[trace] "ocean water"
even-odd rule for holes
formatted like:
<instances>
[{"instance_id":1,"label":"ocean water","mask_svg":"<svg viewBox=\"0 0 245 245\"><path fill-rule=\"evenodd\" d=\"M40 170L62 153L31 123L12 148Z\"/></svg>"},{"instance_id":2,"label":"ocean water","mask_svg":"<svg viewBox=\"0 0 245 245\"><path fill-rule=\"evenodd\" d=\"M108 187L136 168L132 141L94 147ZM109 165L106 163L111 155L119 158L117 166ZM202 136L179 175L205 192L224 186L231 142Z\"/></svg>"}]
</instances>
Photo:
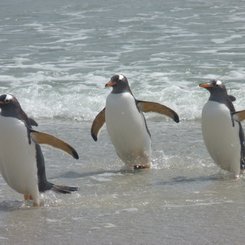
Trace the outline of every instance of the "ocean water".
<instances>
[{"instance_id":1,"label":"ocean water","mask_svg":"<svg viewBox=\"0 0 245 245\"><path fill-rule=\"evenodd\" d=\"M244 178L236 182L226 173L217 168L208 154L203 143L200 126L201 109L208 98L208 92L198 87L199 83L213 79L219 79L225 83L229 92L237 98L235 104L236 110L245 109L245 25L245 2L241 0L234 1L168 0L101 1L35 0L10 0L0 2L0 93L11 93L15 95L28 115L34 117L39 124L38 130L51 133L67 141L77 149L81 159L77 161L58 151L43 146L48 176L51 182L75 185L80 188L78 192L71 195L60 195L48 192L43 195L44 207L36 209L23 204L22 197L9 188L1 177L0 182L0 244L244 244L245 213ZM137 173L123 173L119 171L123 165L116 155L105 129L101 132L98 142L94 142L89 134L92 121L98 112L104 107L106 98L110 90L104 88L105 83L116 73L121 73L127 76L135 97L142 100L150 100L162 103L172 108L179 114L181 122L177 124L162 116L151 114L146 115L147 122L152 135L152 154L153 168L148 171L141 171Z\"/></svg>"}]
</instances>

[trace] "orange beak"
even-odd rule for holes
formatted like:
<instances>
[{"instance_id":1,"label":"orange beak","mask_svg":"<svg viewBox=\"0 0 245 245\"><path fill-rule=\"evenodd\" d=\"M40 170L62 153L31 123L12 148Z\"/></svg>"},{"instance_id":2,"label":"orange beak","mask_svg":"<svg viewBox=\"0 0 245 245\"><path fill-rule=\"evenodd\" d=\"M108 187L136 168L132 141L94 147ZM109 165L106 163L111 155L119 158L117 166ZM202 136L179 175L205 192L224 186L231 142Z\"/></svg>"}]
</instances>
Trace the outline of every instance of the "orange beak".
<instances>
[{"instance_id":1,"label":"orange beak","mask_svg":"<svg viewBox=\"0 0 245 245\"><path fill-rule=\"evenodd\" d=\"M210 83L202 83L198 85L200 86L198 87L207 88L205 89L211 88L214 86Z\"/></svg>"},{"instance_id":2,"label":"orange beak","mask_svg":"<svg viewBox=\"0 0 245 245\"><path fill-rule=\"evenodd\" d=\"M116 82L110 81L104 85L106 86L104 87L112 87L116 85Z\"/></svg>"}]
</instances>

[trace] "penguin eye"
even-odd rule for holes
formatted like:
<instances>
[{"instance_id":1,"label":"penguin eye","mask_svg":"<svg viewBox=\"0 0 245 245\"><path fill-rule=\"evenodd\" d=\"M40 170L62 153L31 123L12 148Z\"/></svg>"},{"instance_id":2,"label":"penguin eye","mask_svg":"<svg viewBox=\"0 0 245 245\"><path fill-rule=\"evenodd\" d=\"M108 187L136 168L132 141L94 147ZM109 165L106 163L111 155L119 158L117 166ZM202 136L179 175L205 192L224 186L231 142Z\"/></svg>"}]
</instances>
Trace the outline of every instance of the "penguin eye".
<instances>
[{"instance_id":1,"label":"penguin eye","mask_svg":"<svg viewBox=\"0 0 245 245\"><path fill-rule=\"evenodd\" d=\"M11 103L10 102L10 100L8 99L6 99L4 100L5 104Z\"/></svg>"}]
</instances>

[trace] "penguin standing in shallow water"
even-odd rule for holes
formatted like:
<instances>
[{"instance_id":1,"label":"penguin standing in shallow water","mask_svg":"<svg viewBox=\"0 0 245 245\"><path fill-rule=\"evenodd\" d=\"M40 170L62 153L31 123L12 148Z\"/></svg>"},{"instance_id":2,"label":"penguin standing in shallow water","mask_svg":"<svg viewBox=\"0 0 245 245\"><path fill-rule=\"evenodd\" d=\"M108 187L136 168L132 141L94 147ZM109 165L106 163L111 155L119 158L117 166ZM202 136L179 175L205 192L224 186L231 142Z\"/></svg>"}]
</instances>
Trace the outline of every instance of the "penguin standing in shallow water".
<instances>
[{"instance_id":1,"label":"penguin standing in shallow water","mask_svg":"<svg viewBox=\"0 0 245 245\"><path fill-rule=\"evenodd\" d=\"M210 155L218 166L225 170L232 172L236 178L238 178L242 169L244 169L245 165L245 150L244 133L240 122L232 115L235 114L237 118L240 115L235 113L235 109L232 101L236 100L234 97L227 94L226 88L221 81L217 80L213 80L208 83L203 83L198 86L207 89L210 93L210 97L208 101L204 106L202 112L202 131L205 144Z\"/></svg>"},{"instance_id":2,"label":"penguin standing in shallow water","mask_svg":"<svg viewBox=\"0 0 245 245\"><path fill-rule=\"evenodd\" d=\"M0 119L0 172L7 183L11 188L24 195L25 200L33 200L33 206L40 206L40 201L39 192L44 192L48 190L51 190L62 193L70 193L77 190L77 187L62 186L56 185L47 181L46 175L44 158L39 144L47 144L65 151L78 160L78 154L71 146L59 139L51 135L33 130L31 126L37 126L37 123L32 119L27 117L26 113L22 109L16 98L12 95L8 94L0 95L0 106L1 110Z\"/></svg>"},{"instance_id":3,"label":"penguin standing in shallow water","mask_svg":"<svg viewBox=\"0 0 245 245\"><path fill-rule=\"evenodd\" d=\"M129 86L127 78L122 75L114 75L111 79L105 86L108 87L112 87L112 92L108 95L105 108L97 115L93 122L91 130L91 134L94 140L97 141L97 134L105 122L111 141L115 148L117 154L125 164L125 169L128 170L147 168L151 167L151 137L144 117L143 112L156 112L171 117L175 122L179 122L179 118L176 112L165 106L157 103L137 100L133 95Z\"/></svg>"}]
</instances>

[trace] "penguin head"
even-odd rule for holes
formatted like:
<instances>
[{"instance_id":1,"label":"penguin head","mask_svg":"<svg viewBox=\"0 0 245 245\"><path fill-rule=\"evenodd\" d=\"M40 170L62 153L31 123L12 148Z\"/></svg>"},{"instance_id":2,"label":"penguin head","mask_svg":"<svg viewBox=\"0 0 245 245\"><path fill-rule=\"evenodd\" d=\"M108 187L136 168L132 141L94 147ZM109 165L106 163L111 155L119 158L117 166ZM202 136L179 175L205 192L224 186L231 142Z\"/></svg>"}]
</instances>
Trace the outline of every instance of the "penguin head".
<instances>
[{"instance_id":1,"label":"penguin head","mask_svg":"<svg viewBox=\"0 0 245 245\"><path fill-rule=\"evenodd\" d=\"M15 105L17 100L16 99L13 95L9 94L4 94L0 96L0 108L8 107L9 106L13 106Z\"/></svg>"},{"instance_id":2,"label":"penguin head","mask_svg":"<svg viewBox=\"0 0 245 245\"><path fill-rule=\"evenodd\" d=\"M116 75L112 76L109 82L105 84L105 87L112 87L112 93L120 93L127 92L125 91L131 92L130 89L129 84L127 78L123 75L119 74L121 75Z\"/></svg>"},{"instance_id":3,"label":"penguin head","mask_svg":"<svg viewBox=\"0 0 245 245\"><path fill-rule=\"evenodd\" d=\"M224 84L219 80L211 80L211 81L207 83L203 83L199 84L200 87L205 88L210 91L215 90L226 90L226 88Z\"/></svg>"},{"instance_id":4,"label":"penguin head","mask_svg":"<svg viewBox=\"0 0 245 245\"><path fill-rule=\"evenodd\" d=\"M20 103L18 101L13 95L9 94L2 94L4 95L0 95L0 104L1 114L2 116L11 117L17 118L23 121L27 127L31 128L33 126L38 126L37 122L33 119L28 117L21 107Z\"/></svg>"},{"instance_id":5,"label":"penguin head","mask_svg":"<svg viewBox=\"0 0 245 245\"><path fill-rule=\"evenodd\" d=\"M199 84L199 86L206 89L212 94L227 94L227 91L225 85L219 80L211 80L211 81L207 83L203 83Z\"/></svg>"},{"instance_id":6,"label":"penguin head","mask_svg":"<svg viewBox=\"0 0 245 245\"><path fill-rule=\"evenodd\" d=\"M217 80L211 80L210 82L206 83L199 84L199 86L206 89L210 92L210 96L209 100L212 101L221 102L219 103L224 103L232 110L234 110L233 106L232 101L235 101L236 99L234 96L230 95L227 94L227 91L225 86L221 81Z\"/></svg>"},{"instance_id":7,"label":"penguin head","mask_svg":"<svg viewBox=\"0 0 245 245\"><path fill-rule=\"evenodd\" d=\"M9 94L4 94L0 96L0 102L1 114L3 115L14 116L17 112L21 110L21 107L18 101L13 95Z\"/></svg>"}]
</instances>

